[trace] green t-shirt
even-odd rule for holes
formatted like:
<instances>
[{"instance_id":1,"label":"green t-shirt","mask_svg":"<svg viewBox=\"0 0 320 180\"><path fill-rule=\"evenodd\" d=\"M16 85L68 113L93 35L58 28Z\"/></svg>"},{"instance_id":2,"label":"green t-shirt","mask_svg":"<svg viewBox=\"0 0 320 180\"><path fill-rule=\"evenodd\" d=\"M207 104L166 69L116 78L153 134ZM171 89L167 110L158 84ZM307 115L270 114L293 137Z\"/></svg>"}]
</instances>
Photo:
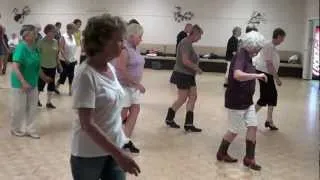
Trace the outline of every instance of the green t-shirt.
<instances>
[{"instance_id":1,"label":"green t-shirt","mask_svg":"<svg viewBox=\"0 0 320 180\"><path fill-rule=\"evenodd\" d=\"M40 53L40 55L41 67L48 68L56 68L57 64L57 63L58 45L57 40L53 39L54 40L48 40L47 38L43 38L43 39L39 41L38 46Z\"/></svg>"},{"instance_id":2,"label":"green t-shirt","mask_svg":"<svg viewBox=\"0 0 320 180\"><path fill-rule=\"evenodd\" d=\"M40 58L38 50L35 48L31 48L23 41L21 41L16 48L13 55L13 62L18 63L20 66L20 70L24 78L29 84L31 86L34 88L37 87L39 77L40 69ZM16 74L13 70L11 76L11 84L13 88L21 88L21 83Z\"/></svg>"}]
</instances>

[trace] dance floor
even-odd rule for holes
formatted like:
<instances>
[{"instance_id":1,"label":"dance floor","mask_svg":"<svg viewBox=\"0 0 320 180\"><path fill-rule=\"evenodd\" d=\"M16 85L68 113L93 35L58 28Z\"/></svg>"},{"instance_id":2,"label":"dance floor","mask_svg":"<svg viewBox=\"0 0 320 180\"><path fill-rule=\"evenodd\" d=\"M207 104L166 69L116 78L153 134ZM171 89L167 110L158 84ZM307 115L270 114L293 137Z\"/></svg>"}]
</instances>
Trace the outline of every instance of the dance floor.
<instances>
[{"instance_id":1,"label":"dance floor","mask_svg":"<svg viewBox=\"0 0 320 180\"><path fill-rule=\"evenodd\" d=\"M176 88L168 82L171 72L146 69L143 82L147 90L143 98L141 112L134 133L133 140L141 150L141 154L133 157L140 165L142 172L139 177L128 176L127 180L252 180L315 180L319 178L319 82L290 78L282 78L283 86L278 88L279 102L274 114L274 119L280 130L272 133L263 127L266 116L266 108L259 112L259 129L257 135L256 161L263 167L262 172L255 172L244 167L241 162L231 165L215 161L215 154L222 137L228 127L227 113L224 107L224 90L222 86L225 75L218 73L205 73L197 78L198 90L198 99L195 112L195 122L199 127L203 128L203 132L199 134L186 134L182 129L178 130L167 128L164 123L164 119L168 106L175 100ZM69 166L70 136L71 123L75 118L75 114L71 107L71 97L67 95L67 87L62 88L62 95L54 97L53 103L57 106L57 110L38 109L37 121L40 127L39 132L41 136L41 140L35 140L28 138L19 138L11 136L9 132L10 110L10 96L9 75L0 76L0 180L72 180ZM245 151L244 130L230 147L230 153L239 159L243 158ZM185 107L182 107L177 114L176 121L183 126L184 121ZM257 83L257 90L254 98L256 101L259 93ZM41 98L44 105L46 98L44 93Z\"/></svg>"}]
</instances>

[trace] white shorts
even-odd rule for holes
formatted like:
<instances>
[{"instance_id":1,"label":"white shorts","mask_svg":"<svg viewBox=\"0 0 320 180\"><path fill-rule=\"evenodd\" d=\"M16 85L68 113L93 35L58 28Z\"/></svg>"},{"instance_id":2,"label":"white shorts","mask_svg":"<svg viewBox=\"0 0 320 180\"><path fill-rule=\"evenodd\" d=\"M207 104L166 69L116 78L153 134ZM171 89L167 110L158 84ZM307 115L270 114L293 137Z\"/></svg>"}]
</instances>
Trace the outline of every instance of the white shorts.
<instances>
[{"instance_id":1,"label":"white shorts","mask_svg":"<svg viewBox=\"0 0 320 180\"><path fill-rule=\"evenodd\" d=\"M238 110L228 109L228 117L231 124L231 127L228 129L233 133L239 133L240 130L243 129L244 126L242 125L245 125L245 127L256 126L258 126L258 123L255 109L254 105L251 105L248 109L244 110Z\"/></svg>"},{"instance_id":2,"label":"white shorts","mask_svg":"<svg viewBox=\"0 0 320 180\"><path fill-rule=\"evenodd\" d=\"M140 104L140 102L142 94L138 89L129 87L123 87L125 94L123 101L123 107L129 107L134 104Z\"/></svg>"}]
</instances>

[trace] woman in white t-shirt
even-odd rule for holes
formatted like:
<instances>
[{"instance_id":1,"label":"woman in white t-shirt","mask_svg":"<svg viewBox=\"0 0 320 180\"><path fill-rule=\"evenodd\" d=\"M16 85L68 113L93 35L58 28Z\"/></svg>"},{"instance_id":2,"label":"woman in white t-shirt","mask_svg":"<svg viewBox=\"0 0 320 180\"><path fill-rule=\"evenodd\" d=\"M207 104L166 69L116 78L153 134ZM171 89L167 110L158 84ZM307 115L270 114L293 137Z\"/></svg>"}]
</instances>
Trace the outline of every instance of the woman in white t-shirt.
<instances>
[{"instance_id":1,"label":"woman in white t-shirt","mask_svg":"<svg viewBox=\"0 0 320 180\"><path fill-rule=\"evenodd\" d=\"M120 55L121 50L123 47L123 37L125 30L125 23L118 17L114 17L110 15L103 15L90 18L84 32L84 48L88 58L79 68L74 80L73 87L73 107L77 110L78 118L73 122L72 135L71 158L71 169L74 180L125 180L125 172L132 174L138 175L140 171L139 167L122 149L124 145L129 142L123 131L121 118L122 102L124 92L116 77L114 68L109 62L116 57Z\"/></svg>"},{"instance_id":2,"label":"woman in white t-shirt","mask_svg":"<svg viewBox=\"0 0 320 180\"><path fill-rule=\"evenodd\" d=\"M63 68L63 70L61 74L56 86L56 93L60 94L59 93L58 89L60 85L65 83L65 82L68 77L69 87L69 95L71 95L71 89L74 76L74 73L75 67L77 63L76 55L77 47L76 40L73 34L74 34L75 30L75 25L73 24L68 24L67 27L67 33L63 34L60 40L59 44L60 50L59 56L60 62Z\"/></svg>"}]
</instances>

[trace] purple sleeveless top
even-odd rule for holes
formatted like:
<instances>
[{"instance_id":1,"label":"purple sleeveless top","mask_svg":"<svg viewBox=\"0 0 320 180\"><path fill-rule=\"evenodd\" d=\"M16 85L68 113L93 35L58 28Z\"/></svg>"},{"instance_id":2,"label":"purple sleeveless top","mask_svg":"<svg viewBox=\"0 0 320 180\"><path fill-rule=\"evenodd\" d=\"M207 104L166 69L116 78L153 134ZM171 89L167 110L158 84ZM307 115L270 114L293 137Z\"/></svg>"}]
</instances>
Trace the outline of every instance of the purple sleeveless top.
<instances>
[{"instance_id":1,"label":"purple sleeveless top","mask_svg":"<svg viewBox=\"0 0 320 180\"><path fill-rule=\"evenodd\" d=\"M141 82L144 68L145 61L144 57L140 54L140 50L139 49L132 46L128 41L124 41L124 47L127 51L128 52L128 56L127 69L129 74L135 81L140 83ZM117 73L118 78L121 84L125 86L121 79L122 79L121 74L119 73Z\"/></svg>"}]
</instances>

